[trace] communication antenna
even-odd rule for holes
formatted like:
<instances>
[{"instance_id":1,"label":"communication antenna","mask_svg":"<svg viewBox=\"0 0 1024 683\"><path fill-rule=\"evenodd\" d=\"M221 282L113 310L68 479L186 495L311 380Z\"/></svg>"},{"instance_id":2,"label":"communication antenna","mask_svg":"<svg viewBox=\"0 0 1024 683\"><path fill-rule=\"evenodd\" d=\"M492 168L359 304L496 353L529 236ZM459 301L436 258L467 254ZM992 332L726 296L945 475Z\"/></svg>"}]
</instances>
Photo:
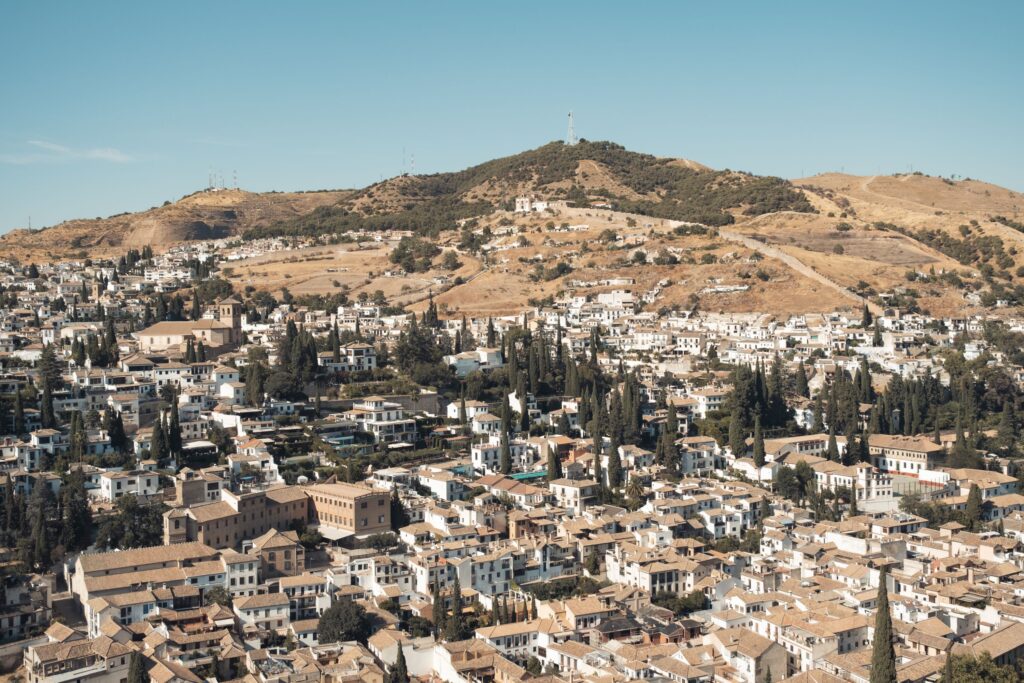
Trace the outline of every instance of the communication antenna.
<instances>
[{"instance_id":1,"label":"communication antenna","mask_svg":"<svg viewBox=\"0 0 1024 683\"><path fill-rule=\"evenodd\" d=\"M568 114L568 130L566 142L567 145L572 146L576 145L578 141L575 134L574 127L574 122L573 113L571 110Z\"/></svg>"},{"instance_id":2,"label":"communication antenna","mask_svg":"<svg viewBox=\"0 0 1024 683\"><path fill-rule=\"evenodd\" d=\"M414 152L411 156L411 166L410 175L415 175L415 156Z\"/></svg>"},{"instance_id":3,"label":"communication antenna","mask_svg":"<svg viewBox=\"0 0 1024 683\"><path fill-rule=\"evenodd\" d=\"M238 190L238 187L237 170L233 170L233 181L234 189Z\"/></svg>"}]
</instances>

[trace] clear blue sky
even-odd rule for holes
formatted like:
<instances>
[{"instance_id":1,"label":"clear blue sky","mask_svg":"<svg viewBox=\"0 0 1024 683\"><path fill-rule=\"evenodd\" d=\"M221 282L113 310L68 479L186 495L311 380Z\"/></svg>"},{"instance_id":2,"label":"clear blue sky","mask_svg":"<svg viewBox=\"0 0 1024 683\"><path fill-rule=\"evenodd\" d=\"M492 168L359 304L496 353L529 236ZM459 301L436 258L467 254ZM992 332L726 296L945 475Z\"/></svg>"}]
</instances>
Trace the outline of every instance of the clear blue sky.
<instances>
[{"instance_id":1,"label":"clear blue sky","mask_svg":"<svg viewBox=\"0 0 1024 683\"><path fill-rule=\"evenodd\" d=\"M846 2L493 3L489 2L287 3L254 2L92 3L12 0L0 6L0 232L32 222L33 227L154 206L205 186L211 166L250 191L358 187L402 171L403 157L415 156L417 172L453 170L565 137L566 112L574 110L580 137L613 140L638 151L691 158L715 167L792 177L830 170L867 174L914 170L976 177L1024 191L1024 42L1020 39L1024 2Z\"/></svg>"}]
</instances>

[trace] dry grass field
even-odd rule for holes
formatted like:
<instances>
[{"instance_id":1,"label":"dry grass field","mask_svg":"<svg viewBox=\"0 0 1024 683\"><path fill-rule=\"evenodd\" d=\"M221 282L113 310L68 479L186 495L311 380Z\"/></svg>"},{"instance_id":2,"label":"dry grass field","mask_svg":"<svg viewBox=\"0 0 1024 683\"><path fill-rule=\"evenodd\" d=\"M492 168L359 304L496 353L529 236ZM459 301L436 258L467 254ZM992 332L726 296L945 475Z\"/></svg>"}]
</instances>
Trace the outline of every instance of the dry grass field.
<instances>
[{"instance_id":1,"label":"dry grass field","mask_svg":"<svg viewBox=\"0 0 1024 683\"><path fill-rule=\"evenodd\" d=\"M480 271L481 265L478 259L460 254L461 268L451 272L436 268L430 271L397 277L386 275L397 267L388 260L394 243L373 243L361 245L347 244L274 252L251 258L232 262L226 278L241 289L248 285L275 293L286 287L293 295L312 294L326 294L346 292L353 297L364 291L371 295L379 289L394 303L404 303L424 297L432 290L437 291L445 286L435 282L435 278L471 277Z\"/></svg>"}]
</instances>

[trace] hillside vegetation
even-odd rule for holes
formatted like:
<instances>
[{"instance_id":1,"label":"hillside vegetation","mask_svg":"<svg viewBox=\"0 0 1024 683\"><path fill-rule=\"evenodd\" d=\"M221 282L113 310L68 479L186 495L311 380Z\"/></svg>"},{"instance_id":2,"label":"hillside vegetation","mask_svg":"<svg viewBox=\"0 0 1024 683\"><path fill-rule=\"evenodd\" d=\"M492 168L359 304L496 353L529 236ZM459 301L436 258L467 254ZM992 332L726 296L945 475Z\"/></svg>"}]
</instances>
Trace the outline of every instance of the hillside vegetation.
<instances>
[{"instance_id":1,"label":"hillside vegetation","mask_svg":"<svg viewBox=\"0 0 1024 683\"><path fill-rule=\"evenodd\" d=\"M755 215L784 210L807 212L814 211L804 194L782 179L728 171L714 171L695 164L629 151L615 143L582 141L573 147L556 141L533 150L479 164L461 171L392 179L362 190L335 207L325 207L305 216L248 231L247 237L326 234L359 229L375 230L401 228L434 235L453 226L455 220L486 214L498 208L510 208L515 196L525 193L548 199L561 199L583 206L598 198L615 210L661 218L721 225L735 223L735 214ZM606 187L585 182L592 175L604 180ZM581 172L581 168L590 168L592 173Z\"/></svg>"}]
</instances>

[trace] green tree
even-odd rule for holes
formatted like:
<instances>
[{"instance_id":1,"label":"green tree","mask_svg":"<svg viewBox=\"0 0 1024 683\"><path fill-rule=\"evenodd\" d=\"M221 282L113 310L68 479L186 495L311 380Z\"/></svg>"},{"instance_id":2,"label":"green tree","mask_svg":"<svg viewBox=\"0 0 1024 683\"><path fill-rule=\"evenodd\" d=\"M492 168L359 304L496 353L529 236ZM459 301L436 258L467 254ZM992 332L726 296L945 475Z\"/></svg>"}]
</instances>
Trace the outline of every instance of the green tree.
<instances>
[{"instance_id":1,"label":"green tree","mask_svg":"<svg viewBox=\"0 0 1024 683\"><path fill-rule=\"evenodd\" d=\"M981 526L982 506L982 501L980 489L977 484L972 483L969 490L964 514L965 520L965 524L970 531L975 531Z\"/></svg>"},{"instance_id":2,"label":"green tree","mask_svg":"<svg viewBox=\"0 0 1024 683\"><path fill-rule=\"evenodd\" d=\"M893 630L887 586L888 574L887 569L883 568L880 572L871 666L870 683L897 683L896 660L893 638Z\"/></svg>"},{"instance_id":3,"label":"green tree","mask_svg":"<svg viewBox=\"0 0 1024 683\"><path fill-rule=\"evenodd\" d=\"M349 600L340 600L324 611L320 619L317 631L318 639L321 644L348 641L357 641L365 644L371 629L370 622L364 608L356 602Z\"/></svg>"},{"instance_id":4,"label":"green tree","mask_svg":"<svg viewBox=\"0 0 1024 683\"><path fill-rule=\"evenodd\" d=\"M546 477L548 481L560 479L563 477L563 473L560 459L554 447L549 445L547 452L547 473Z\"/></svg>"},{"instance_id":5,"label":"green tree","mask_svg":"<svg viewBox=\"0 0 1024 683\"><path fill-rule=\"evenodd\" d=\"M404 653L404 648L399 644L395 665L391 671L390 679L390 683L409 683L410 679L406 659ZM455 252L447 252L451 254Z\"/></svg>"},{"instance_id":6,"label":"green tree","mask_svg":"<svg viewBox=\"0 0 1024 683\"><path fill-rule=\"evenodd\" d=\"M466 639L468 635L463 612L464 606L461 591L461 587L458 575L456 575L452 587L452 607L451 614L446 623L444 632L445 640L452 642Z\"/></svg>"},{"instance_id":7,"label":"green tree","mask_svg":"<svg viewBox=\"0 0 1024 683\"><path fill-rule=\"evenodd\" d=\"M204 604L208 606L215 604L230 608L232 605L232 599L230 594L224 586L216 585L206 589L203 593L203 598Z\"/></svg>"},{"instance_id":8,"label":"green tree","mask_svg":"<svg viewBox=\"0 0 1024 683\"><path fill-rule=\"evenodd\" d=\"M435 638L445 631L447 618L447 611L441 596L439 584L436 581L433 586L432 597L432 618L435 634Z\"/></svg>"},{"instance_id":9,"label":"green tree","mask_svg":"<svg viewBox=\"0 0 1024 683\"><path fill-rule=\"evenodd\" d=\"M149 677L144 657L138 652L132 652L130 658L130 664L127 679L127 683L149 683Z\"/></svg>"},{"instance_id":10,"label":"green tree","mask_svg":"<svg viewBox=\"0 0 1024 683\"><path fill-rule=\"evenodd\" d=\"M753 460L756 467L760 468L764 466L766 461L765 446L761 423L760 416L755 416L753 455Z\"/></svg>"},{"instance_id":11,"label":"green tree","mask_svg":"<svg viewBox=\"0 0 1024 683\"><path fill-rule=\"evenodd\" d=\"M949 656L952 660L950 675L950 680L959 683L1018 683L1021 679L1012 666L1001 666L995 663L987 652L976 656Z\"/></svg>"},{"instance_id":12,"label":"green tree","mask_svg":"<svg viewBox=\"0 0 1024 683\"><path fill-rule=\"evenodd\" d=\"M403 527L410 523L410 516L398 492L397 486L392 488L390 500L391 529L396 532Z\"/></svg>"},{"instance_id":13,"label":"green tree","mask_svg":"<svg viewBox=\"0 0 1024 683\"><path fill-rule=\"evenodd\" d=\"M163 540L163 516L164 506L160 503L140 503L135 495L124 495L115 502L114 512L105 519L98 530L96 542L98 547L108 549L125 549L160 545Z\"/></svg>"},{"instance_id":14,"label":"green tree","mask_svg":"<svg viewBox=\"0 0 1024 683\"><path fill-rule=\"evenodd\" d=\"M508 433L504 429L501 434L499 456L499 471L503 474L509 474L512 468L510 448L508 440Z\"/></svg>"},{"instance_id":15,"label":"green tree","mask_svg":"<svg viewBox=\"0 0 1024 683\"><path fill-rule=\"evenodd\" d=\"M745 435L739 411L734 409L730 417L728 437L730 449L735 457L742 457L746 450Z\"/></svg>"},{"instance_id":16,"label":"green tree","mask_svg":"<svg viewBox=\"0 0 1024 683\"><path fill-rule=\"evenodd\" d=\"M82 550L91 544L92 515L84 485L84 478L80 468L76 467L65 477L65 481L61 489L62 511L61 543L67 551L73 551Z\"/></svg>"}]
</instances>

